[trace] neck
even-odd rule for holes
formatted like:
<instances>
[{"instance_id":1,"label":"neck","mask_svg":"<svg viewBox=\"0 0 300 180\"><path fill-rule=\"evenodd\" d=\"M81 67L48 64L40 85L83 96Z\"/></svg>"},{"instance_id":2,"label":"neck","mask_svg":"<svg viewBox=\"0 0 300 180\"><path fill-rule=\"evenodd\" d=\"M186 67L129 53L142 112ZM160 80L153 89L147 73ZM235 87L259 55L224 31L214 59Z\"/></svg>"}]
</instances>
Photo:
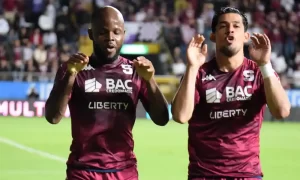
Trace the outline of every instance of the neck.
<instances>
[{"instance_id":1,"label":"neck","mask_svg":"<svg viewBox=\"0 0 300 180\"><path fill-rule=\"evenodd\" d=\"M111 59L107 59L106 57L102 56L97 56L96 54L92 54L93 58L90 62L92 66L98 67L96 66L102 66L108 64L114 64L119 59L119 55Z\"/></svg>"},{"instance_id":2,"label":"neck","mask_svg":"<svg viewBox=\"0 0 300 180\"><path fill-rule=\"evenodd\" d=\"M242 50L235 55L231 57L226 56L220 52L216 52L216 61L220 71L225 72L231 72L235 70L242 65L244 58L244 54Z\"/></svg>"}]
</instances>

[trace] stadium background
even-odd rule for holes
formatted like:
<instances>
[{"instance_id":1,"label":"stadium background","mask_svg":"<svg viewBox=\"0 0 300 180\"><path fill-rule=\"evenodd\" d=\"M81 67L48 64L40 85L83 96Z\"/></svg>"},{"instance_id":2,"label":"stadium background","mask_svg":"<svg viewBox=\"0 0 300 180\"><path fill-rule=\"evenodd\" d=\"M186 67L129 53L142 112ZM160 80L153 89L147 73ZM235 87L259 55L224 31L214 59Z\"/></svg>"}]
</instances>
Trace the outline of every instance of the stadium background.
<instances>
[{"instance_id":1,"label":"stadium background","mask_svg":"<svg viewBox=\"0 0 300 180\"><path fill-rule=\"evenodd\" d=\"M180 76L184 73L186 60L184 53L188 42L194 34L199 33L204 35L208 39L210 32L210 23L215 9L227 5L239 8L247 14L250 23L249 32L265 32L272 42L272 60L273 66L280 76L283 85L292 104L292 111L289 118L276 122L266 122L274 120L267 111L262 131L261 143L262 149L262 164L266 180L300 180L300 123L291 121L299 121L300 88L300 0L166 0L162 1L156 0L0 0L0 180L12 180L63 179L68 150L71 139L70 134L70 123L68 110L66 114L66 119L56 126L49 125L43 117L44 113L43 107L53 85L53 79L59 64L67 60L70 54L78 51L88 54L92 53L92 45L87 35L90 12L96 6L111 5L117 7L123 14L125 19L126 35L125 43L121 51L122 56L132 59L141 55L150 59L154 64L156 71L156 79L161 89L170 102L178 85ZM139 104L137 115L138 119L134 129L135 149L138 159L141 180L177 180L186 179L188 158L187 153L187 125L180 125L172 122L165 127L158 127L145 119L150 119ZM209 50L208 61L214 54L214 45L207 39Z\"/></svg>"}]
</instances>

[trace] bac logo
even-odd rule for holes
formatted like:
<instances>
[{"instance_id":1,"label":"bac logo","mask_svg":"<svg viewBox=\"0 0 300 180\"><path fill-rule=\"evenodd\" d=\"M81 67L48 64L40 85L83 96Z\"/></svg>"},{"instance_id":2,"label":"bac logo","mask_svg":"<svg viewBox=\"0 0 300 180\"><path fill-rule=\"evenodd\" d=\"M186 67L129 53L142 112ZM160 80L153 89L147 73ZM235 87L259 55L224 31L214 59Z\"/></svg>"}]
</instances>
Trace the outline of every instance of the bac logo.
<instances>
[{"instance_id":1,"label":"bac logo","mask_svg":"<svg viewBox=\"0 0 300 180\"><path fill-rule=\"evenodd\" d=\"M102 86L102 84L97 81L96 78L92 78L92 79L85 80L85 92L90 93L96 92L100 92L100 90Z\"/></svg>"},{"instance_id":2,"label":"bac logo","mask_svg":"<svg viewBox=\"0 0 300 180\"><path fill-rule=\"evenodd\" d=\"M128 79L130 80L124 80L126 81L119 79L115 79L107 78L106 81L106 91L109 93L132 93L132 80Z\"/></svg>"}]
</instances>

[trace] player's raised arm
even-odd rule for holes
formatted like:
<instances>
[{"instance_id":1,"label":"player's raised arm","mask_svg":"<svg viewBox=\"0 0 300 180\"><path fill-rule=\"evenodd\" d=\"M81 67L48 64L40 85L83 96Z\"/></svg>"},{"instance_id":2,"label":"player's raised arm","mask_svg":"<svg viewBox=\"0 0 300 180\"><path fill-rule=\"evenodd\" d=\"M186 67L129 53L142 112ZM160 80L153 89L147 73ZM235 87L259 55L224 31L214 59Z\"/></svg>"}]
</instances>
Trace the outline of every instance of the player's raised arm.
<instances>
[{"instance_id":1,"label":"player's raised arm","mask_svg":"<svg viewBox=\"0 0 300 180\"><path fill-rule=\"evenodd\" d=\"M50 95L46 102L45 109L45 116L47 121L52 124L55 124L59 123L65 113L70 96L72 92L73 84L74 84L77 72L78 72L83 69L86 64L87 64L89 59L86 55L80 53L71 56L66 65L62 65L57 72L53 88L51 91Z\"/></svg>"},{"instance_id":2,"label":"player's raised arm","mask_svg":"<svg viewBox=\"0 0 300 180\"><path fill-rule=\"evenodd\" d=\"M141 93L140 94L140 98L145 108L148 112L150 116L154 123L158 125L163 126L167 124L169 120L168 103L164 96L161 92L154 78L155 71L153 66L151 62L144 57L138 57L137 60L133 60L134 66L139 76L141 76L145 82L145 87L142 87ZM147 99L147 103L146 101L145 99Z\"/></svg>"},{"instance_id":3,"label":"player's raised arm","mask_svg":"<svg viewBox=\"0 0 300 180\"><path fill-rule=\"evenodd\" d=\"M195 90L196 92L195 86L199 69L203 64L204 64L207 52L207 46L206 44L202 46L202 44L204 41L204 37L197 34L191 41L188 46L186 54L187 54L187 59L188 63L187 67L186 72L182 80L178 90L173 100L172 105L172 112L173 118L176 122L183 123L189 121L192 116L193 111L195 103Z\"/></svg>"},{"instance_id":4,"label":"player's raised arm","mask_svg":"<svg viewBox=\"0 0 300 180\"><path fill-rule=\"evenodd\" d=\"M290 110L291 106L289 100L285 91L280 82L276 76L274 71L270 62L271 44L269 38L264 34L255 34L251 38L253 42L249 49L250 55L252 59L257 63L259 67L264 80L264 88L267 104L269 109L271 113L276 119L280 119L285 118L290 115Z\"/></svg>"}]
</instances>

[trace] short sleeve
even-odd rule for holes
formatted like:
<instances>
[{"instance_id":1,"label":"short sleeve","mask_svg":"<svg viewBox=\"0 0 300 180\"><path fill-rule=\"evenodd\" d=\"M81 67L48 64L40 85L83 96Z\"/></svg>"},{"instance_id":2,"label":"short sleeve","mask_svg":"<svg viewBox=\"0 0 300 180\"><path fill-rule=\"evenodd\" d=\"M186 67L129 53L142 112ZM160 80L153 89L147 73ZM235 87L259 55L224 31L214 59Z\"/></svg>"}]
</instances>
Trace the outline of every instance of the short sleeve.
<instances>
[{"instance_id":1,"label":"short sleeve","mask_svg":"<svg viewBox=\"0 0 300 180\"><path fill-rule=\"evenodd\" d=\"M200 101L200 95L199 90L201 86L200 85L201 81L200 80L200 72L198 72L196 79L195 86L195 90L194 103L195 105L199 103ZM180 83L181 83L184 77L184 74L181 78Z\"/></svg>"},{"instance_id":2,"label":"short sleeve","mask_svg":"<svg viewBox=\"0 0 300 180\"><path fill-rule=\"evenodd\" d=\"M147 112L149 112L150 104L149 98L148 95L148 91L146 83L143 79L141 79L140 90L139 89L139 94L138 96L144 107Z\"/></svg>"},{"instance_id":3,"label":"short sleeve","mask_svg":"<svg viewBox=\"0 0 300 180\"><path fill-rule=\"evenodd\" d=\"M52 90L54 92L61 91L60 87L62 87L62 84L67 83L65 80L65 79L67 72L67 64L63 63L64 64L61 64L56 74L53 87ZM70 100L71 96L72 93L69 94L69 98Z\"/></svg>"}]
</instances>

